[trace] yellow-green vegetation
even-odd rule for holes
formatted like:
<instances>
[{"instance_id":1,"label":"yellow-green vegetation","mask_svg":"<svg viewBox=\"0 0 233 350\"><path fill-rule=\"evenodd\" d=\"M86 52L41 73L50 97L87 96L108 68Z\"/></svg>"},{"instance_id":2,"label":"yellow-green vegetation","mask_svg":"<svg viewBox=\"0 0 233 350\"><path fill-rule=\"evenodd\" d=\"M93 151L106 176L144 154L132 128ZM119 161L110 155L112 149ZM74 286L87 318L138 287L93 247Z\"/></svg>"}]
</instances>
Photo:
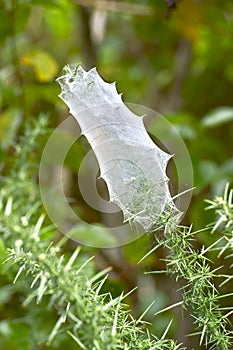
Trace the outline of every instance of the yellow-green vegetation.
<instances>
[{"instance_id":1,"label":"yellow-green vegetation","mask_svg":"<svg viewBox=\"0 0 233 350\"><path fill-rule=\"evenodd\" d=\"M9 350L62 349L112 350L119 349L210 349L223 350L232 348L232 262L233 208L232 199L233 157L232 153L233 123L232 93L233 71L232 55L233 7L232 0L167 0L149 1L0 0L0 172L0 348ZM95 66L105 81L117 81L117 90L123 93L123 101L147 106L162 114L182 137L190 154L194 173L194 189L191 203L181 224L174 224L170 219L169 207L160 220L157 230L121 247L108 249L81 246L64 236L49 218L41 200L38 182L39 164L45 144L56 126L67 118L69 112L58 96L59 88L55 80L64 65L80 63L87 70ZM86 204L77 185L77 175L85 153L90 149L84 137L74 143L72 135L61 130L54 155L61 153L63 143L72 145L65 159L63 173L64 189L71 207L84 221L80 228L84 237L89 234L85 222L98 224L97 243L111 242L101 214ZM49 193L51 183L55 182L60 171L56 156L50 160L52 167L50 172L45 174ZM173 160L168 166L172 195L177 194L178 180ZM150 127L152 132L158 125L152 120ZM100 193L104 184L98 184ZM54 211L58 202L54 199ZM93 228L90 234L95 239Z\"/></svg>"}]
</instances>

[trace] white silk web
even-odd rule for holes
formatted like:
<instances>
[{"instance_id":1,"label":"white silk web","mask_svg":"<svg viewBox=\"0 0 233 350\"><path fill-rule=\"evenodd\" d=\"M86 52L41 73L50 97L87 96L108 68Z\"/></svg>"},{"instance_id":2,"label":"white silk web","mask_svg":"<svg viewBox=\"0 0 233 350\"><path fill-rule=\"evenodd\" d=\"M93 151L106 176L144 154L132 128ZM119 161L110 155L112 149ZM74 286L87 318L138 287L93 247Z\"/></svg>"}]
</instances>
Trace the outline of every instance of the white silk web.
<instances>
[{"instance_id":1,"label":"white silk web","mask_svg":"<svg viewBox=\"0 0 233 350\"><path fill-rule=\"evenodd\" d=\"M87 72L79 65L73 68L66 66L58 80L62 90L60 97L70 107L70 112L75 118L81 127L82 133L90 143L99 164L101 177L105 180L109 192L110 200L118 205L123 212L125 221L140 223L146 231L153 230L162 215L168 209L172 217L179 212L172 200L169 190L166 170L167 162L172 157L156 146L149 136L144 126L142 117L137 116L129 110L123 102L115 87L115 83L111 84L104 82L98 74L95 68Z\"/></svg>"}]
</instances>

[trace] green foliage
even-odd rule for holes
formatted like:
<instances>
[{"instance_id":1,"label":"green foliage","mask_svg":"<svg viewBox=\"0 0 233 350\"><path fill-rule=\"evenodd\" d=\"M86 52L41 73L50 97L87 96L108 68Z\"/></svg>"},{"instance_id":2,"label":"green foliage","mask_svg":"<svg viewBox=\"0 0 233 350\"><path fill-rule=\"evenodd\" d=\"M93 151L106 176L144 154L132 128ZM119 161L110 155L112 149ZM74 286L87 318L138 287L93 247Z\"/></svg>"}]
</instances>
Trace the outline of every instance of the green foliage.
<instances>
[{"instance_id":1,"label":"green foliage","mask_svg":"<svg viewBox=\"0 0 233 350\"><path fill-rule=\"evenodd\" d=\"M219 250L218 257L220 257L225 251L230 250L230 255L227 257L231 258L231 251L233 247L232 243L233 233L233 199L232 201L233 193L232 189L229 190L229 184L227 184L223 196L216 196L214 200L206 200L206 202L210 204L206 209L209 210L211 209L215 211L216 217L212 230L212 232L221 229L221 237L218 243L218 245L215 249ZM220 243L221 240L221 245Z\"/></svg>"},{"instance_id":2,"label":"green foliage","mask_svg":"<svg viewBox=\"0 0 233 350\"><path fill-rule=\"evenodd\" d=\"M84 253L80 255L80 247L74 249L72 253L64 255L63 251L67 238L63 238L54 243L56 233L54 228L45 223L45 215L40 213L41 209L36 185L31 180L31 167L27 160L39 136L46 132L46 120L44 115L27 128L19 144L15 145L16 158L10 174L7 178L2 178L1 201L1 229L5 243L9 248L7 254L1 246L5 256L5 261L1 272L10 276L12 282L22 281L22 276L26 276L26 284L22 285L19 290L24 289L27 296L22 304L26 307L35 301L39 305L44 299L47 301L49 310L54 309L59 317L47 337L46 344L49 345L64 332L68 332L80 349L105 349L179 349L175 341L162 339L160 340L142 330L142 316L137 320L132 317L123 301L128 296L122 294L114 298L108 293L101 293L101 289L106 281L106 274L109 268L97 273L91 262L93 258ZM215 277L224 277L223 285L230 280L231 276L216 274L217 269L211 271L209 261L205 256L206 252L212 249L218 242L207 248L203 248L200 252L194 250L191 243L197 233L192 233L190 228L179 226L167 218L164 217L165 237L158 240L158 244L153 250L157 247L163 246L171 252L166 258L167 272L175 281L182 280L184 284L181 289L183 298L182 305L185 309L190 309L197 332L200 336L200 344L212 344L212 348L223 349L230 349L230 332L226 329L227 319L218 303L224 297L216 288L213 281ZM228 187L225 192L224 198L218 197L213 202L209 201L220 217L214 226L213 231L224 222L224 232L232 232L233 213L232 196L232 191L228 192ZM10 298L14 291L6 286L1 289L2 303ZM9 333L14 333L13 325L4 320L0 327L7 338L7 328L11 329ZM28 339L28 326L23 322L15 331L22 333L21 325L25 331L24 338ZM232 247L231 236L225 247L221 249L221 254ZM17 173L18 179L16 192L14 187ZM24 347L29 345L28 340L20 345ZM30 315L31 322L34 322L34 315Z\"/></svg>"},{"instance_id":3,"label":"green foliage","mask_svg":"<svg viewBox=\"0 0 233 350\"><path fill-rule=\"evenodd\" d=\"M229 349L231 342L231 337L226 327L228 321L222 313L221 307L218 305L219 299L224 297L216 288L214 284L214 278L219 277L223 277L228 280L230 276L221 276L221 274L216 274L211 268L207 258L203 255L211 248L203 248L201 252L193 250L191 243L196 233L192 233L190 229L186 227L173 227L167 229L167 238L163 244L172 252L166 257L167 269L167 273L177 281L180 279L185 280L185 285L181 288L182 292L183 300L182 306L189 309L193 318L196 329L200 335L200 346L204 341L206 348L210 343L214 347L221 349Z\"/></svg>"},{"instance_id":4,"label":"green foliage","mask_svg":"<svg viewBox=\"0 0 233 350\"><path fill-rule=\"evenodd\" d=\"M231 108L218 108L207 115L203 118L202 123L205 127L215 127L219 125L224 124L233 120L233 109Z\"/></svg>"},{"instance_id":5,"label":"green foliage","mask_svg":"<svg viewBox=\"0 0 233 350\"><path fill-rule=\"evenodd\" d=\"M179 349L174 340L159 339L142 330L142 316L137 320L132 317L123 301L128 296L123 294L113 299L110 293L100 293L106 280L109 269L97 272L90 263L93 258L83 254L79 257L80 247L76 248L72 253L64 255L63 251L67 238L60 239L57 243L53 243L55 231L51 225L44 224L44 214L40 214L40 204L36 199L38 193L35 185L31 182L30 187L26 185L30 178L30 168L24 166L25 162L24 157L28 157L32 145L37 141L37 137L44 132L45 120L42 116L33 126L26 129L25 135L17 146L16 167L19 162L22 167L14 168L11 174L7 179L3 179L3 186L1 192L1 217L3 238L9 246L7 256L2 269L3 274L11 275L14 283L26 277L26 283L20 287L29 293L22 304L26 307L35 300L38 305L44 298L48 303L48 310L55 309L58 316L57 320L47 337L46 343L48 347L62 332L68 332L80 349L149 349ZM21 344L24 348L32 345L27 338L28 330L27 325L21 324L25 331L26 343ZM19 176L16 194L13 186L15 179L16 169ZM34 315L31 315L31 322L34 322ZM0 326L4 331L4 322ZM18 327L17 331L24 332ZM10 324L5 325L10 328ZM2 296L4 302L4 294Z\"/></svg>"},{"instance_id":6,"label":"green foliage","mask_svg":"<svg viewBox=\"0 0 233 350\"><path fill-rule=\"evenodd\" d=\"M145 236L121 249L109 250L95 250L86 247L82 248L73 266L80 266L94 254L96 258L82 269L79 276L74 274L68 279L87 276L87 281L111 264L113 270L103 286L103 292L109 301L111 291L113 300L123 289L128 291L138 284L138 289L125 300L130 306L135 317L131 318L127 307L123 306L118 297L119 315L115 313L117 308L113 306L104 312L112 331L115 316L121 323L126 314L130 323L127 341L131 338L134 327L143 332L146 325L135 325L136 321L151 302L156 299L145 316L150 332L161 338L172 317L173 322L166 335L189 348L203 349L208 341L228 342L228 332L231 328L232 315L229 309L230 298L220 298L232 292L231 278L232 240L232 199L229 191L222 197L226 181L232 189L233 168L232 145L233 134L232 121L232 83L233 79L232 48L232 0L208 0L204 1L186 0L177 1L177 7L169 11L165 1L115 1L115 9L109 9L109 2L103 2L106 11L96 11L97 2L90 2L88 7L81 6L81 1L65 0L0 0L0 127L1 213L0 262L5 261L10 255L13 259L1 267L0 288L0 347L8 350L29 349L76 349L80 347L65 331L71 332L77 341L80 327L67 314L68 300L63 301L61 310L55 307L48 308L52 293L56 295L61 286L51 274L51 269L61 272L76 249L72 243L60 244L60 252L52 253L61 238L43 210L37 185L38 162L50 130L45 131L45 120L43 113L49 114L49 127L54 127L67 116L68 112L57 97L59 89L53 79L64 65L81 62L87 68L95 66L107 82L117 80L117 89L123 92L123 100L149 106L161 113L177 128L186 143L193 163L195 186L192 203L184 220L184 225L193 223L193 231L181 226L172 235L168 234L164 242L167 247L163 250L160 235L159 247L138 266L137 261L154 248L154 240ZM65 161L65 168L70 176L66 195L73 198L72 207L90 222L95 222L102 228L101 216L85 204L77 187L76 175L87 146L82 140L74 144ZM183 255L189 262L193 253L200 263L197 268L205 273L202 281L199 273L197 281L202 282L202 289L195 295L195 279L191 279L194 266L192 260L188 269L181 260L182 252L172 243L174 239L182 245L184 236L188 238ZM40 303L36 305L41 278L45 271L49 273L45 293ZM178 301L182 303L183 315L169 309L155 317L154 313ZM176 349L175 341L155 339L158 348ZM214 324L204 325L206 319L202 314L212 305ZM165 259L169 260L168 274L151 274L143 277L143 270L165 271ZM49 346L44 346L53 329L66 318ZM142 337L138 336L144 347L151 341L148 335L140 332ZM85 315L78 313L72 299L69 311L78 318ZM144 16L134 5L145 6L151 14ZM38 120L23 132L25 124L35 115ZM205 210L204 198L216 198L209 203L212 210ZM29 306L22 307L22 303L33 293L34 298ZM14 286L12 283L19 270L26 263L25 267ZM37 275L41 275L32 290L29 285ZM86 324L81 332L88 338L89 328ZM222 336L220 338L218 319L223 321ZM89 299L89 308L95 310L96 306L91 304L94 290ZM33 235L40 224L39 241ZM84 236L88 233L86 226L79 228ZM214 224L206 231L200 230L211 222ZM63 254L64 259L59 270L57 263ZM39 260L39 255L46 253L46 260ZM195 321L195 332L190 315L191 311ZM186 270L178 272L178 262ZM73 293L69 288L65 293L66 297ZM199 335L191 337L184 336L194 332ZM209 332L216 325L216 335ZM223 265L220 275L216 269ZM32 250L34 254L29 258L27 254ZM177 264L173 263L173 257L177 257ZM104 276L94 283L101 283ZM212 348L220 349L213 342ZM172 275L174 287L170 287ZM50 176L53 183L55 174ZM199 345L201 336L203 346ZM229 316L229 323L224 322ZM213 297L208 294L211 289Z\"/></svg>"}]
</instances>

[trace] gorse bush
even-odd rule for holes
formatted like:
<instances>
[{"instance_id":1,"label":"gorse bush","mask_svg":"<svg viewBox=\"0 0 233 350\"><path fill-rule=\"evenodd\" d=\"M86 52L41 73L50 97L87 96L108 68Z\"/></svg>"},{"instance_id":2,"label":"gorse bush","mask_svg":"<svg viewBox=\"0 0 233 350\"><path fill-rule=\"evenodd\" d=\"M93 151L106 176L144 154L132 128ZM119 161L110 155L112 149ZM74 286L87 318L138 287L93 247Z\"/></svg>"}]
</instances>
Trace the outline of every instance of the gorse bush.
<instances>
[{"instance_id":1,"label":"gorse bush","mask_svg":"<svg viewBox=\"0 0 233 350\"><path fill-rule=\"evenodd\" d=\"M10 270L14 273L13 284L21 279L26 280L26 285L32 290L23 302L25 306L34 301L40 303L43 297L47 299L49 309L54 307L59 317L46 341L48 346L61 331L68 332L75 341L79 349L142 349L155 348L174 349L178 348L175 341L163 339L158 340L148 333L142 331L141 326L144 322L141 318L136 320L131 317L127 308L123 301L127 295L123 294L116 298L112 298L110 293L101 294L101 289L105 281L108 269L97 273L94 269L88 266L92 258L80 253L80 247L76 248L70 256L64 256L63 247L67 239L63 238L54 244L55 232L51 225L44 224L45 218L42 212L38 189L31 177L30 165L25 167L23 162L21 167L13 169L10 176L6 179L2 179L3 186L1 193L1 217L3 237L5 242L9 247L3 270L8 274ZM30 127L16 149L16 163L20 164L20 158L28 157L32 150L30 146L36 143L36 137L39 137L44 130L45 121L43 117L35 123L33 134ZM17 188L15 180L17 173Z\"/></svg>"},{"instance_id":2,"label":"gorse bush","mask_svg":"<svg viewBox=\"0 0 233 350\"><path fill-rule=\"evenodd\" d=\"M27 349L42 348L44 343L52 348L67 343L71 348L88 349L185 349L174 340L166 338L168 327L160 339L146 329L148 325L143 320L147 310L137 319L131 316L129 308L125 303L127 295L123 293L113 298L110 293L102 291L109 269L97 271L93 263L93 259L85 248L73 247L72 252L66 251L67 237L61 237L46 216L43 210L36 181L35 161L33 150L42 134L47 133L45 116L27 125L24 136L13 146L14 158L7 175L1 178L1 228L2 272L6 284L1 291L10 289L10 295L1 295L9 303L18 292L22 297L16 301L25 307L22 312L19 307L18 327L19 331L15 330L11 320L0 321L0 330L3 337L1 341L3 347ZM223 285L231 280L231 276L221 275L217 269L211 271L211 264L205 253L217 249L219 254L228 253L229 262L232 257L232 221L233 215L232 190L226 189L224 196L209 202L210 208L216 210L216 219L211 229L221 228L223 236L209 247L196 250L192 246L197 232L192 232L191 228L170 223L164 218L164 235L156 233L158 244L147 254L151 254L161 245L170 251L166 258L166 272L172 279L182 281L182 293L183 299L179 304L190 312L194 320L194 330L200 337L200 343L211 349L231 349L231 332L228 318L232 309L219 306L221 299L228 296L222 295L213 282L216 277L221 277ZM48 317L54 325L49 331L48 324L41 322L38 317L42 320ZM39 304L32 310L30 306L34 303ZM14 287L9 287L8 281L14 283Z\"/></svg>"}]
</instances>

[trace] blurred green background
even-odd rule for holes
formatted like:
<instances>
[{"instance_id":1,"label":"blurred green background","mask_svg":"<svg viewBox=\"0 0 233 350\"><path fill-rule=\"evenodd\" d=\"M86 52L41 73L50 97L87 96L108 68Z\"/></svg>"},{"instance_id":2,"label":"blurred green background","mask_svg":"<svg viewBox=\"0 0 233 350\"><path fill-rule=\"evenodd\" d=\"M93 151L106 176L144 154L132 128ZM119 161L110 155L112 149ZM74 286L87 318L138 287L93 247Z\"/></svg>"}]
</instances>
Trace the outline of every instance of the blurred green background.
<instances>
[{"instance_id":1,"label":"blurred green background","mask_svg":"<svg viewBox=\"0 0 233 350\"><path fill-rule=\"evenodd\" d=\"M191 204L184 220L185 224L193 224L195 229L200 229L213 220L212 213L204 211L205 206L204 199L223 193L226 182L232 183L233 175L233 19L233 0L191 0L169 1L161 0L151 1L45 0L0 0L0 167L6 176L11 162L11 140L21 135L25 122L42 114L48 115L50 127L55 127L68 117L68 110L58 97L60 90L55 80L64 65L81 63L86 70L95 66L105 81L117 81L117 91L123 93L124 101L149 107L165 116L177 129L185 142L192 160L194 175L194 190ZM93 249L97 257L97 267L102 268L110 264L115 268L106 288L116 295L123 289L128 290L138 284L138 290L129 302L136 316L156 297L156 302L149 318L153 325L153 331L158 335L162 333L171 317L169 313L154 317L153 312L167 305L180 300L180 296L165 277L143 276L142 270L163 269L163 264L159 259L164 257L163 251L149 257L144 265L138 266L137 262L153 244L144 236L138 241L117 249ZM20 300L24 297L16 294L13 304L5 308L4 304L11 300L11 288L2 278L0 293L0 307L3 311L0 323L0 343L3 349L31 349L26 340L18 342L24 331L23 340L28 338L28 330L22 321L14 321L14 316L20 318ZM75 208L87 222L101 222L101 216L82 201L77 185L77 172L87 146L83 140L73 146L66 159L67 176L65 185L67 197L72 197ZM192 330L188 314L183 317L189 321L180 323L181 314L177 311L174 324L169 334L188 346L196 348L195 340L183 336ZM213 238L209 234L203 233L198 236L197 248L203 244L210 244ZM38 161L46 141L44 138L38 146ZM63 348L62 342L50 347ZM38 321L38 328L47 328ZM38 345L38 349L42 349L44 345ZM31 312L39 312L37 308Z\"/></svg>"}]
</instances>

